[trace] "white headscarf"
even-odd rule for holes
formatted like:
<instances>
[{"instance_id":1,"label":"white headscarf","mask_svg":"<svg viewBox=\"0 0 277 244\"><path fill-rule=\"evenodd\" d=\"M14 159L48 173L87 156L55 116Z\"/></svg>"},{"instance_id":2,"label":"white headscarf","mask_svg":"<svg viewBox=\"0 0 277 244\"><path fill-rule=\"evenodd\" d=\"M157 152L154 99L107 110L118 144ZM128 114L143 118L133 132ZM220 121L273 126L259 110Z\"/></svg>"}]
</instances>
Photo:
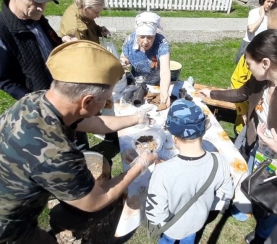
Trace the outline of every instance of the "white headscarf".
<instances>
[{"instance_id":1,"label":"white headscarf","mask_svg":"<svg viewBox=\"0 0 277 244\"><path fill-rule=\"evenodd\" d=\"M152 36L156 35L157 29L158 28L162 30L164 30L163 29L160 22L160 18L157 14L150 12L144 12L142 13L137 15L135 19L135 29L136 35L147 35Z\"/></svg>"}]
</instances>

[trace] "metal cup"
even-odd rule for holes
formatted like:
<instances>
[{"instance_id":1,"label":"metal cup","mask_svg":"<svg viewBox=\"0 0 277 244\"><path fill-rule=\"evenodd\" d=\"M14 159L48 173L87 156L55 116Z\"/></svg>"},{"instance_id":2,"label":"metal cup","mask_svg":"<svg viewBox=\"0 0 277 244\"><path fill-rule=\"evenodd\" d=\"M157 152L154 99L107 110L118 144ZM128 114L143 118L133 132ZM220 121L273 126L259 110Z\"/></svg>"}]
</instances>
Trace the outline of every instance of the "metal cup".
<instances>
[{"instance_id":1,"label":"metal cup","mask_svg":"<svg viewBox=\"0 0 277 244\"><path fill-rule=\"evenodd\" d=\"M145 77L143 76L137 76L139 77L135 77L135 82L137 86L139 86L144 83L145 83Z\"/></svg>"}]
</instances>

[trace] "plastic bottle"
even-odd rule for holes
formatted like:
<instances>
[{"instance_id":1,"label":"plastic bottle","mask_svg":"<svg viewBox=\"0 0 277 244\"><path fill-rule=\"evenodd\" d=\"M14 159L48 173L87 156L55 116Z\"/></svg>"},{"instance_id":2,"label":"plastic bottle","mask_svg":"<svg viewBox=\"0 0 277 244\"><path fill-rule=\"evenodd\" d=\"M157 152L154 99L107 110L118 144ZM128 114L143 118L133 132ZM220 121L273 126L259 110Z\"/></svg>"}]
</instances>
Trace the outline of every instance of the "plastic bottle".
<instances>
[{"instance_id":1,"label":"plastic bottle","mask_svg":"<svg viewBox=\"0 0 277 244\"><path fill-rule=\"evenodd\" d=\"M189 76L188 80L187 80L193 87L194 85L194 80L193 76Z\"/></svg>"}]
</instances>

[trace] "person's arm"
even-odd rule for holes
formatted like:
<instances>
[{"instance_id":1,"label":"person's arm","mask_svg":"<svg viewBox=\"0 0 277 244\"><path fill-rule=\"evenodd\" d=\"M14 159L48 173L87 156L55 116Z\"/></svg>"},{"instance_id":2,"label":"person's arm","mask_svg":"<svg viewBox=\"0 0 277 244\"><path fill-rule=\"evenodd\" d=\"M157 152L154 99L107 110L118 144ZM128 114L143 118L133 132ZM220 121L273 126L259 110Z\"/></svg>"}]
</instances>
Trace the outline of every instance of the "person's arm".
<instances>
[{"instance_id":1,"label":"person's arm","mask_svg":"<svg viewBox=\"0 0 277 244\"><path fill-rule=\"evenodd\" d=\"M265 132L267 128L267 125L264 123L259 123L257 129L257 133L261 140L271 149L275 152L277 153L277 136L276 132L274 128L271 128L271 130L272 138L269 137L265 135Z\"/></svg>"},{"instance_id":2,"label":"person's arm","mask_svg":"<svg viewBox=\"0 0 277 244\"><path fill-rule=\"evenodd\" d=\"M24 96L28 93L33 92L27 88L24 84L25 84L25 78L24 74L20 75L20 79L15 79L12 74L15 72L14 68L18 65L14 57L11 56L5 45L2 41L0 38L0 89L1 89L9 94L14 98L18 100ZM18 76L19 78L19 74L17 74Z\"/></svg>"},{"instance_id":3,"label":"person's arm","mask_svg":"<svg viewBox=\"0 0 277 244\"><path fill-rule=\"evenodd\" d=\"M219 177L222 177L223 181L221 185L216 185L215 197L211 207L212 210L217 210L224 211L228 209L232 198L233 198L234 193L234 189L233 182L230 171L230 166L226 159L225 159L223 155L219 154L216 154L217 158L218 158L219 166L221 166L221 172L224 174Z\"/></svg>"},{"instance_id":4,"label":"person's arm","mask_svg":"<svg viewBox=\"0 0 277 244\"><path fill-rule=\"evenodd\" d=\"M29 176L35 183L47 191L53 194L56 198L84 211L93 212L100 210L116 200L124 191L127 187L139 174L144 172L150 164L154 163L157 157L157 153L144 152L136 159L132 168L122 174L107 181L95 182L93 175L87 167L83 153L77 150L71 151L61 152L62 148L59 150L58 145L50 145L51 159L47 158L44 162L40 162L32 168ZM53 151L57 150L58 154L52 155Z\"/></svg>"},{"instance_id":5,"label":"person's arm","mask_svg":"<svg viewBox=\"0 0 277 244\"><path fill-rule=\"evenodd\" d=\"M120 62L124 69L124 70L129 71L130 71L131 64L130 63L128 58L122 53L121 52L120 58Z\"/></svg>"},{"instance_id":6,"label":"person's arm","mask_svg":"<svg viewBox=\"0 0 277 244\"><path fill-rule=\"evenodd\" d=\"M160 96L161 102L166 104L168 108L170 106L169 89L170 84L171 80L170 81L171 76L170 69L170 54L165 54L167 55L162 55L160 58Z\"/></svg>"},{"instance_id":7,"label":"person's arm","mask_svg":"<svg viewBox=\"0 0 277 244\"><path fill-rule=\"evenodd\" d=\"M170 65L170 48L169 43L165 37L161 35L157 34L157 38L161 38L160 42L159 43L158 53L160 64L160 97L161 103L165 103L168 107L170 106L169 89L170 84L171 80Z\"/></svg>"},{"instance_id":8,"label":"person's arm","mask_svg":"<svg viewBox=\"0 0 277 244\"><path fill-rule=\"evenodd\" d=\"M100 37L103 37L101 36L106 37L111 35L110 31L104 26L100 27L101 29L101 33Z\"/></svg>"},{"instance_id":9,"label":"person's arm","mask_svg":"<svg viewBox=\"0 0 277 244\"><path fill-rule=\"evenodd\" d=\"M163 178L160 173L158 169L156 168L152 174L149 185L147 198L146 201L146 208L145 210L147 219L155 225L159 224L164 221L169 217L168 200L168 195L163 183Z\"/></svg>"},{"instance_id":10,"label":"person's arm","mask_svg":"<svg viewBox=\"0 0 277 244\"><path fill-rule=\"evenodd\" d=\"M204 97L209 97L213 99L225 101L234 103L238 103L243 102L248 100L249 92L249 84L252 78L252 76L244 85L237 89L219 90L211 90L207 88L205 88L199 91L200 95Z\"/></svg>"},{"instance_id":11,"label":"person's arm","mask_svg":"<svg viewBox=\"0 0 277 244\"><path fill-rule=\"evenodd\" d=\"M254 34L255 32L259 27L263 21L264 17L265 17L265 13L264 6L261 6L259 9L259 16L256 16L255 12L254 11L250 11L248 19L248 24L247 28L250 33Z\"/></svg>"},{"instance_id":12,"label":"person's arm","mask_svg":"<svg viewBox=\"0 0 277 244\"><path fill-rule=\"evenodd\" d=\"M222 184L216 191L216 196L220 197L218 198L223 198L222 200L226 199L230 200L233 198L234 192L234 187L232 178L230 170L230 165L223 155L218 154L218 162L222 164L223 174L223 178L224 180Z\"/></svg>"},{"instance_id":13,"label":"person's arm","mask_svg":"<svg viewBox=\"0 0 277 244\"><path fill-rule=\"evenodd\" d=\"M95 116L85 119L81 122L78 125L77 130L80 131L93 133L100 134L105 134L118 131L125 128L138 124L145 124L150 121L147 117L146 110L146 112L140 112L136 114L129 116Z\"/></svg>"},{"instance_id":14,"label":"person's arm","mask_svg":"<svg viewBox=\"0 0 277 244\"><path fill-rule=\"evenodd\" d=\"M231 80L231 88L234 89L240 88L241 86L247 82L250 78L252 73L248 68L248 66L246 62L245 55L242 55L232 75ZM247 101L240 103L236 103L236 109L237 115L241 115L243 117L245 124L246 122L246 117L248 109L248 101Z\"/></svg>"},{"instance_id":15,"label":"person's arm","mask_svg":"<svg viewBox=\"0 0 277 244\"><path fill-rule=\"evenodd\" d=\"M122 65L125 70L130 71L131 63L130 64L128 53L129 53L128 48L128 47L130 40L130 36L127 38L126 38L123 44L122 48L122 52L120 56L120 61Z\"/></svg>"},{"instance_id":16,"label":"person's arm","mask_svg":"<svg viewBox=\"0 0 277 244\"><path fill-rule=\"evenodd\" d=\"M151 164L155 161L157 157L156 153L152 154L147 152L143 152L139 157L135 159L136 163L129 170L118 176L111 179L112 180L105 181L100 185L96 183L91 192L82 198L77 200L70 201L66 201L67 203L84 211L93 212L98 211L105 207L117 199L125 190L132 181L137 177Z\"/></svg>"},{"instance_id":17,"label":"person's arm","mask_svg":"<svg viewBox=\"0 0 277 244\"><path fill-rule=\"evenodd\" d=\"M65 37L69 36L70 37L74 37L78 39L79 41L80 37L80 34L78 30L77 21L78 21L77 18L73 12L68 9L67 9L63 15L60 24L60 26L58 34L62 38L63 42L67 41L68 38L67 37L65 41L64 38Z\"/></svg>"}]
</instances>

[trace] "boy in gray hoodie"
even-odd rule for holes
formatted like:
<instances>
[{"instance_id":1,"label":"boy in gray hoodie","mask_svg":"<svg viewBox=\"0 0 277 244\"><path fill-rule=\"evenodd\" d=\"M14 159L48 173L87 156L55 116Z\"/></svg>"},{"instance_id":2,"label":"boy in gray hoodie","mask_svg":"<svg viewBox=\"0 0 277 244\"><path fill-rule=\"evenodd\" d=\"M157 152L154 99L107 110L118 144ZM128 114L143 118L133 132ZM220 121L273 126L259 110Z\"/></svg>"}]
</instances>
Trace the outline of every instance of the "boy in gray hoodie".
<instances>
[{"instance_id":1,"label":"boy in gray hoodie","mask_svg":"<svg viewBox=\"0 0 277 244\"><path fill-rule=\"evenodd\" d=\"M214 162L211 153L204 150L202 146L202 138L205 132L206 117L199 106L193 102L183 99L179 99L174 102L169 110L166 125L168 130L172 135L175 146L179 149L180 154L171 159L156 165L150 181L146 205L146 215L150 222L156 225L160 224L163 225L171 219L195 194L204 184L208 178L212 170ZM230 173L229 164L223 156L218 153L214 153L218 160L218 170L212 183L209 187L178 221L161 235L159 240L159 244L165 244L174 243L178 239L180 244L194 244L196 234L204 225L216 196L222 199L228 200L232 199L234 191L232 179Z\"/></svg>"}]
</instances>

